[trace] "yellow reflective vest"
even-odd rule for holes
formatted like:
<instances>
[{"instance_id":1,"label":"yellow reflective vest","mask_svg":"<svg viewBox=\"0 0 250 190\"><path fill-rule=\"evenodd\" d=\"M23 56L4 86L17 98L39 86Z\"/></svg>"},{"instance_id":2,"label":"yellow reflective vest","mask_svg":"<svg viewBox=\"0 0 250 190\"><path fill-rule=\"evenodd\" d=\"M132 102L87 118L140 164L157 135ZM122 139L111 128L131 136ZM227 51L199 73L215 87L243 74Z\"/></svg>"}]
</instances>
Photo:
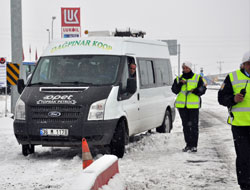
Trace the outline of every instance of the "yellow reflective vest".
<instances>
[{"instance_id":1,"label":"yellow reflective vest","mask_svg":"<svg viewBox=\"0 0 250 190\"><path fill-rule=\"evenodd\" d=\"M187 80L183 78L181 79L186 81L186 84L183 84L181 88L181 90L178 94L175 103L176 108L186 108L184 107L191 109L199 109L200 107L200 97L190 92L194 89L197 88L199 79L200 79L200 75L194 74L192 78ZM178 84L179 82L179 77L176 78L177 82ZM181 74L180 79L182 76Z\"/></svg>"},{"instance_id":2,"label":"yellow reflective vest","mask_svg":"<svg viewBox=\"0 0 250 190\"><path fill-rule=\"evenodd\" d=\"M246 91L246 93L243 101L238 103L230 108L230 114L228 119L228 123L235 126L250 126L250 84L247 84ZM246 84L246 82L250 83L250 78L245 75L239 70L238 70L229 74L229 76L233 89L234 95L238 94L241 90L245 88Z\"/></svg>"}]
</instances>

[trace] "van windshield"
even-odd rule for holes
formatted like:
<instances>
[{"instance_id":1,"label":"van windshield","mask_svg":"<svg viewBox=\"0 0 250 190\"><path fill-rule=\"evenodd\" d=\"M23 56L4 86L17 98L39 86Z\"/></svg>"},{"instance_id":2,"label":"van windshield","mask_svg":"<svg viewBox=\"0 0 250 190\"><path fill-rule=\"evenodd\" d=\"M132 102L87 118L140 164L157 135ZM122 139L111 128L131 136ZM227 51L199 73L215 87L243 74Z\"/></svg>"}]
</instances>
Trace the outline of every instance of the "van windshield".
<instances>
[{"instance_id":1,"label":"van windshield","mask_svg":"<svg viewBox=\"0 0 250 190\"><path fill-rule=\"evenodd\" d=\"M42 57L39 62L30 82L29 85L57 85L61 86L70 85L106 85L114 83L116 80L119 67L121 61L121 57L117 56L103 55L70 55L68 56L54 56Z\"/></svg>"}]
</instances>

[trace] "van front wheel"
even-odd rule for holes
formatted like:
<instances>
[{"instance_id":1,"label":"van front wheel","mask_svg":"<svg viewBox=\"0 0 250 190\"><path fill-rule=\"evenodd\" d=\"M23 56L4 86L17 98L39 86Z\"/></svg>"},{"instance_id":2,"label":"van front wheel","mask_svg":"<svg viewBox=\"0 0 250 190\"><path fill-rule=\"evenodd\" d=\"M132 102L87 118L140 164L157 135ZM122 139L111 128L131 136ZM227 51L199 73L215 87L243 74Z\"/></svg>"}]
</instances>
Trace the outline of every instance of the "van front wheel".
<instances>
[{"instance_id":1,"label":"van front wheel","mask_svg":"<svg viewBox=\"0 0 250 190\"><path fill-rule=\"evenodd\" d=\"M170 110L166 110L166 111L163 122L161 126L156 128L156 131L160 133L170 133L172 128L172 122L171 115L169 111Z\"/></svg>"},{"instance_id":2,"label":"van front wheel","mask_svg":"<svg viewBox=\"0 0 250 190\"><path fill-rule=\"evenodd\" d=\"M125 126L125 122L124 121L120 121L117 126L114 133L113 137L110 144L111 154L115 155L119 158L122 158L124 154L125 150L126 136Z\"/></svg>"}]
</instances>

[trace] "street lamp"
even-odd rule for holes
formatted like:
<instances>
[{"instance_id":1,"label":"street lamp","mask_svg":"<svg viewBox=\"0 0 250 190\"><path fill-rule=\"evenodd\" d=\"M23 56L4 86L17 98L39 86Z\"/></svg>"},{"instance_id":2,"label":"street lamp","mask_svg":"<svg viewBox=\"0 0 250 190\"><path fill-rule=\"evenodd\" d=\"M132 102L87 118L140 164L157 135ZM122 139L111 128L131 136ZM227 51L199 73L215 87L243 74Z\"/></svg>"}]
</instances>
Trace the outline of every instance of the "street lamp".
<instances>
[{"instance_id":1,"label":"street lamp","mask_svg":"<svg viewBox=\"0 0 250 190\"><path fill-rule=\"evenodd\" d=\"M48 29L45 30L48 32L48 42L50 45L50 30Z\"/></svg>"},{"instance_id":2,"label":"street lamp","mask_svg":"<svg viewBox=\"0 0 250 190\"><path fill-rule=\"evenodd\" d=\"M51 34L51 38L53 41L53 22L56 18L56 16L52 16L52 23Z\"/></svg>"}]
</instances>

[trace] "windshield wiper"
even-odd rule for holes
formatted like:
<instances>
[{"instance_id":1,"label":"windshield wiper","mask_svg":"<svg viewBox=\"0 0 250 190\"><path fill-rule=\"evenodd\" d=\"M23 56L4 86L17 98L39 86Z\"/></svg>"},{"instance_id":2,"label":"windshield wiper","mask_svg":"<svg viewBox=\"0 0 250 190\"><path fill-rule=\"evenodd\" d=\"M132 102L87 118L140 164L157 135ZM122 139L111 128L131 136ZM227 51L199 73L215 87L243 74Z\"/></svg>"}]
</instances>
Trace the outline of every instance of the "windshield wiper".
<instances>
[{"instance_id":1,"label":"windshield wiper","mask_svg":"<svg viewBox=\"0 0 250 190\"><path fill-rule=\"evenodd\" d=\"M52 83L36 82L38 83L32 83L28 84L28 86L39 85L56 85Z\"/></svg>"},{"instance_id":2,"label":"windshield wiper","mask_svg":"<svg viewBox=\"0 0 250 190\"><path fill-rule=\"evenodd\" d=\"M76 81L72 81L70 82L61 82L61 84L68 84L81 85L95 85L92 83L82 82Z\"/></svg>"}]
</instances>

